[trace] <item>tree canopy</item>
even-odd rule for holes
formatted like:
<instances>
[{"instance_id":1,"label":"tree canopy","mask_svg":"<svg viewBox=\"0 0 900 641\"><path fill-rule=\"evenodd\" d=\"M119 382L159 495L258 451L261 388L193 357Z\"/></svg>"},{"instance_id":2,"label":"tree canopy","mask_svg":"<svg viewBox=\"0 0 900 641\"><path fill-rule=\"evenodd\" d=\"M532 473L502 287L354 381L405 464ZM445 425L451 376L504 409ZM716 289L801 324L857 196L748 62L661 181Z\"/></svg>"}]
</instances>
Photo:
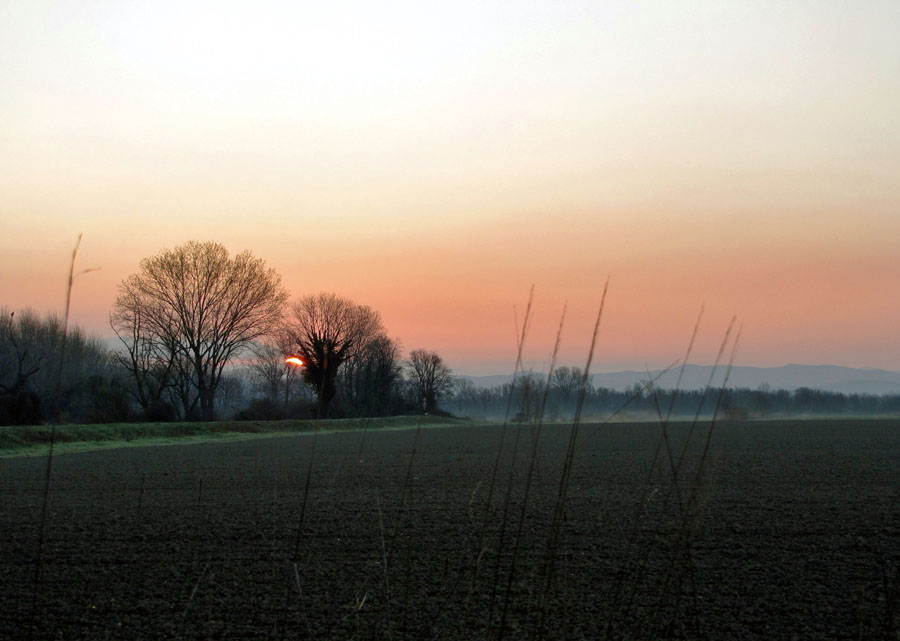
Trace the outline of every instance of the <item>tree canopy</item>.
<instances>
[{"instance_id":1,"label":"tree canopy","mask_svg":"<svg viewBox=\"0 0 900 641\"><path fill-rule=\"evenodd\" d=\"M287 324L292 348L302 359L305 365L303 375L307 382L316 389L319 399L318 412L319 418L327 418L329 406L337 391L335 382L339 368L346 360L359 354L375 339L383 335L384 331L378 312L367 306L357 304L350 300L331 293L322 293L304 296L292 306L292 314Z\"/></svg>"},{"instance_id":2,"label":"tree canopy","mask_svg":"<svg viewBox=\"0 0 900 641\"><path fill-rule=\"evenodd\" d=\"M437 400L450 391L452 384L452 371L444 362L440 355L435 352L418 349L411 352L409 361L412 373L412 380L416 388L418 396L421 401L425 412L432 412L437 410Z\"/></svg>"},{"instance_id":3,"label":"tree canopy","mask_svg":"<svg viewBox=\"0 0 900 641\"><path fill-rule=\"evenodd\" d=\"M165 384L181 384L181 399L186 417L198 412L205 421L213 418L215 393L226 364L243 349L272 330L280 320L287 295L281 285L280 275L246 250L230 258L227 248L217 243L192 241L141 261L139 271L122 281L109 321L128 350L132 373L136 374L143 366L170 367L181 376L177 383L165 379ZM143 382L136 377L136 384L139 388ZM152 383L159 386L159 378Z\"/></svg>"}]
</instances>

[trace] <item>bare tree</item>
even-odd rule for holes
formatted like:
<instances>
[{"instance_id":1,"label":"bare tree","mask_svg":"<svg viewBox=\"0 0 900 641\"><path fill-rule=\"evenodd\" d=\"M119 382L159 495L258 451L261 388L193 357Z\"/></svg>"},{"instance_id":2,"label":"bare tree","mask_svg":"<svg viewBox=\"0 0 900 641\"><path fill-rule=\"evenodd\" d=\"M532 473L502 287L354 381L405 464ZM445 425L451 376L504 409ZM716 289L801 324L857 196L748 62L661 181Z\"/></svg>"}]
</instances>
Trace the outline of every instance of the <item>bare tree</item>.
<instances>
[{"instance_id":1,"label":"bare tree","mask_svg":"<svg viewBox=\"0 0 900 641\"><path fill-rule=\"evenodd\" d=\"M21 322L22 315L17 319L14 312L8 310L0 307L0 391L6 392L21 390L25 388L29 379L40 371L44 360L49 355L39 352L35 354L34 346L22 340L24 333L23 329L27 328L29 321L34 322L33 315L26 311L26 322Z\"/></svg>"},{"instance_id":2,"label":"bare tree","mask_svg":"<svg viewBox=\"0 0 900 641\"><path fill-rule=\"evenodd\" d=\"M574 398L580 387L583 376L581 368L575 367L562 366L555 369L552 374L550 383L553 389L561 395L563 401L566 402Z\"/></svg>"},{"instance_id":3,"label":"bare tree","mask_svg":"<svg viewBox=\"0 0 900 641\"><path fill-rule=\"evenodd\" d=\"M221 413L232 419L236 413L243 408L246 398L246 381L239 371L233 368L230 372L223 375L220 380L217 392L216 401L218 407Z\"/></svg>"},{"instance_id":4,"label":"bare tree","mask_svg":"<svg viewBox=\"0 0 900 641\"><path fill-rule=\"evenodd\" d=\"M292 355L293 349L289 333L283 327L258 343L252 348L255 356L249 363L252 383L257 396L261 396L273 404L282 405L285 410L295 401L311 402L310 394L305 393L307 385L294 383L300 374L300 368L285 361L287 356Z\"/></svg>"},{"instance_id":5,"label":"bare tree","mask_svg":"<svg viewBox=\"0 0 900 641\"><path fill-rule=\"evenodd\" d=\"M29 380L40 372L45 363L51 357L46 347L53 348L54 344L46 345L46 341L36 341L29 335L40 322L31 312L26 311L24 322L21 314L17 319L15 313L4 308L0 308L0 425L20 423L39 423L43 415L40 408L41 400L35 392L29 389Z\"/></svg>"},{"instance_id":6,"label":"bare tree","mask_svg":"<svg viewBox=\"0 0 900 641\"><path fill-rule=\"evenodd\" d=\"M2 306L0 310L0 423L38 423L51 414L58 382L61 382L60 395L61 409L65 419L94 420L94 406L104 405L96 398L98 390L112 380L111 360L108 351L99 340L89 337L77 326L70 328L68 334L68 357L61 363L60 355L64 326L59 317L53 314L40 315L32 310L26 309L15 313Z\"/></svg>"},{"instance_id":7,"label":"bare tree","mask_svg":"<svg viewBox=\"0 0 900 641\"><path fill-rule=\"evenodd\" d=\"M343 364L338 374L338 401L344 410L354 416L389 416L401 400L399 396L399 386L402 378L401 349L399 342L390 338L384 334L380 334L371 340L360 350Z\"/></svg>"},{"instance_id":8,"label":"bare tree","mask_svg":"<svg viewBox=\"0 0 900 641\"><path fill-rule=\"evenodd\" d=\"M436 352L419 349L411 351L409 359L412 377L419 398L423 404L424 412L432 412L436 410L438 400L452 389L452 370L445 364L443 360Z\"/></svg>"},{"instance_id":9,"label":"bare tree","mask_svg":"<svg viewBox=\"0 0 900 641\"><path fill-rule=\"evenodd\" d=\"M152 332L145 303L134 291L122 291L109 318L109 325L124 347L124 352L118 351L114 357L122 369L127 372L132 384L126 388L128 392L141 407L145 416L150 416L154 408L158 410L163 401L163 394L175 386L178 373L178 355L176 343L170 335L160 336Z\"/></svg>"},{"instance_id":10,"label":"bare tree","mask_svg":"<svg viewBox=\"0 0 900 641\"><path fill-rule=\"evenodd\" d=\"M292 315L288 323L292 350L301 357L305 365L303 372L304 378L318 393L318 418L327 418L330 404L337 392L336 379L338 370L345 361L359 353L376 337L384 333L378 312L367 306L360 305L331 293L323 293L305 296L292 306Z\"/></svg>"},{"instance_id":11,"label":"bare tree","mask_svg":"<svg viewBox=\"0 0 900 641\"><path fill-rule=\"evenodd\" d=\"M186 414L196 407L203 420L213 420L215 404L215 394L226 364L254 341L270 332L280 319L287 296L277 273L247 251L230 257L226 248L217 243L192 241L141 261L140 270L122 282L111 316L111 324L119 323L121 332L137 332L138 340L129 339L139 352L135 369L140 369L140 363L160 363L157 358L170 359L181 380L178 386ZM193 398L185 393L193 389ZM144 345L148 340L152 348Z\"/></svg>"},{"instance_id":12,"label":"bare tree","mask_svg":"<svg viewBox=\"0 0 900 641\"><path fill-rule=\"evenodd\" d=\"M544 393L546 382L543 378L532 372L525 372L515 381L515 385L508 384L508 393L513 396L512 406L521 408L513 418L513 422L530 422L536 419L541 413L541 403Z\"/></svg>"}]
</instances>

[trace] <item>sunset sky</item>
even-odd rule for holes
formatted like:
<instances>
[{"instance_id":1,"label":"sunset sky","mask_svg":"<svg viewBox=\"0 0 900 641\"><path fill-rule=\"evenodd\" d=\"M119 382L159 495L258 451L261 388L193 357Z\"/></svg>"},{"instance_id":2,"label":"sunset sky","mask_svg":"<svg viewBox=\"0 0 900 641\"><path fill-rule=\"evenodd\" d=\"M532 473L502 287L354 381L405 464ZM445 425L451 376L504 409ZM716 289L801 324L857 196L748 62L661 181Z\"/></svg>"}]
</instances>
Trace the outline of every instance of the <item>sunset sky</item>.
<instances>
[{"instance_id":1,"label":"sunset sky","mask_svg":"<svg viewBox=\"0 0 900 641\"><path fill-rule=\"evenodd\" d=\"M527 367L547 366L562 306L568 301L561 362L582 365L605 279L612 279L594 367L599 371L663 366L682 355L701 304L707 306L694 363L710 363L732 314L744 325L738 365L831 364L900 370L900 13L899 2L527 2L158 2L5 0L0 6L0 305L61 312L68 259L78 233L84 232L78 266L101 268L75 281L73 321L103 336L118 282L137 270L140 259L192 239L220 241L234 253L247 248L277 270L293 296L329 290L380 310L387 330L408 349L436 349L459 374L509 373L515 360L515 306L520 321L531 284L535 284L535 317L525 357Z\"/></svg>"}]
</instances>

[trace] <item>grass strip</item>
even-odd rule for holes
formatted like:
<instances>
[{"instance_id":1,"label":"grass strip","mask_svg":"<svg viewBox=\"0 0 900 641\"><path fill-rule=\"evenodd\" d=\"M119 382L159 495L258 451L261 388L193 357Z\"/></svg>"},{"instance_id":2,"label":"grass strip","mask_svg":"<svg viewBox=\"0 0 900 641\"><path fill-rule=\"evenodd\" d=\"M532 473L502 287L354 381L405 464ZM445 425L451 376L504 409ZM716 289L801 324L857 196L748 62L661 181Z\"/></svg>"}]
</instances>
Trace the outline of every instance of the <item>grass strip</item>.
<instances>
[{"instance_id":1,"label":"grass strip","mask_svg":"<svg viewBox=\"0 0 900 641\"><path fill-rule=\"evenodd\" d=\"M470 420L433 416L425 417L409 416L360 419L246 421L147 423L124 423L56 426L55 449L57 453L68 453L102 449L136 446L182 444L216 441L230 441L311 433L325 433L366 429L390 430L459 425L472 425ZM0 426L0 458L46 455L52 436L53 426Z\"/></svg>"}]
</instances>

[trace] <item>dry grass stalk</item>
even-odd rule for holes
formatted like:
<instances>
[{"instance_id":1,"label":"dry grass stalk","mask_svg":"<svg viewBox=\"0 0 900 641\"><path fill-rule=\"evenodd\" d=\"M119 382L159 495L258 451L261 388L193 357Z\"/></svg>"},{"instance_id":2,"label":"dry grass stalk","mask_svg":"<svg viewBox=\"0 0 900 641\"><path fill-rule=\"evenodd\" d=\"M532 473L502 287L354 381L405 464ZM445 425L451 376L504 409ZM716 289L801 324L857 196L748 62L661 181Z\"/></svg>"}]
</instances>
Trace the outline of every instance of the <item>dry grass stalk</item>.
<instances>
[{"instance_id":1,"label":"dry grass stalk","mask_svg":"<svg viewBox=\"0 0 900 641\"><path fill-rule=\"evenodd\" d=\"M582 413L594 355L610 279L608 277L605 283L592 335L586 363L579 386L579 393L558 489L547 547L545 554L543 574L544 583L540 598L539 608L538 640L543 638L546 620L547 604L553 580L560 528L564 516L566 499Z\"/></svg>"},{"instance_id":2,"label":"dry grass stalk","mask_svg":"<svg viewBox=\"0 0 900 641\"><path fill-rule=\"evenodd\" d=\"M558 355L566 313L566 307L564 306L560 320L553 351L546 384L533 431L532 445L517 528L514 541L511 561L507 579L498 633L498 639L502 639L505 633L513 581L515 577L529 500L539 448L539 444L543 422L543 417L549 394L551 379ZM493 606L494 594L491 595L491 603ZM499 562L501 548L498 552L498 568ZM489 618L489 631L491 622Z\"/></svg>"},{"instance_id":3,"label":"dry grass stalk","mask_svg":"<svg viewBox=\"0 0 900 641\"><path fill-rule=\"evenodd\" d=\"M60 421L60 405L63 371L65 360L71 297L74 281L79 274L95 271L95 267L75 273L75 263L82 236L79 232L72 254L66 290L63 328L54 399L54 419L52 425L46 465L39 531L39 538L35 561L35 570L32 586L31 612L28 637L29 641L33 638L40 590L44 547L46 534L46 526L53 458L56 435L56 428Z\"/></svg>"},{"instance_id":4,"label":"dry grass stalk","mask_svg":"<svg viewBox=\"0 0 900 641\"><path fill-rule=\"evenodd\" d=\"M616 574L611 593L611 610L605 630L605 638L613 638L617 627L623 625L628 613L632 610L639 589L643 582L652 551L649 545L642 552L631 583L631 588L623 600L625 588L625 571L624 562ZM655 492L653 488L653 479L657 466L659 450L663 441L663 431L657 443L645 486L631 523L631 530L626 546L624 558L629 560L637 549L637 539L651 495ZM672 478L677 481L684 457L702 410L703 401L712 388L712 380L721 361L733 330L735 320L733 317L726 331L701 400L677 461L671 468ZM677 491L677 486L674 482L662 503L663 509L655 526L659 528L665 515L665 509L670 503L669 498L673 490ZM686 354L690 354L702 314L702 308ZM655 625L659 614L639 623ZM688 510L680 510L681 523L687 522ZM667 428L668 420L664 420L663 428ZM660 593L669 593L665 587Z\"/></svg>"},{"instance_id":5,"label":"dry grass stalk","mask_svg":"<svg viewBox=\"0 0 900 641\"><path fill-rule=\"evenodd\" d=\"M465 597L463 623L464 631L468 634L471 624L471 598L475 588L475 583L480 573L482 561L488 550L485 544L488 524L501 459L504 449L513 399L513 394L522 365L522 357L524 345L530 325L534 295L534 284L530 289L522 324L520 331L517 314L514 307L517 350L516 358L507 405L500 431L500 438L488 485L477 541L472 560L468 564L463 561L460 565L467 566L471 574L468 590ZM518 446L518 430L512 454L511 470L514 465ZM504 504L503 526L505 527L508 497ZM452 587L445 598L445 605L453 591Z\"/></svg>"}]
</instances>

